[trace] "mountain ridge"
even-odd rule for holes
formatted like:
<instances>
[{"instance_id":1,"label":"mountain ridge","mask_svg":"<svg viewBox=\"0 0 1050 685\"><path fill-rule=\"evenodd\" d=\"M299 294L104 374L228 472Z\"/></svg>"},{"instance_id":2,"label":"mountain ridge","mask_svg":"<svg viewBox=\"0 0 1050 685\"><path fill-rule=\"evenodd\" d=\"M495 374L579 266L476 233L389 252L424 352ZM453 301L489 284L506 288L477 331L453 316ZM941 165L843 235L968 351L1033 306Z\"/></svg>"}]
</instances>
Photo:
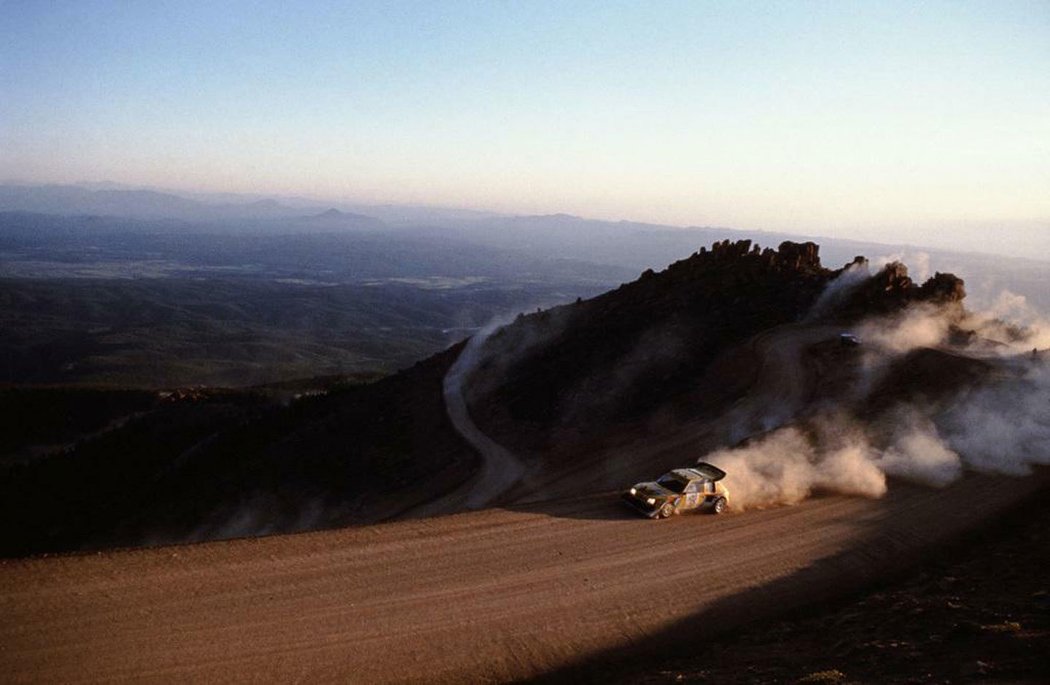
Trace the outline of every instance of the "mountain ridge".
<instances>
[{"instance_id":1,"label":"mountain ridge","mask_svg":"<svg viewBox=\"0 0 1050 685\"><path fill-rule=\"evenodd\" d=\"M474 476L478 458L451 424L445 410L444 379L462 349L462 343L382 380L339 389L328 378L320 392L301 391L291 402L260 390L183 394L101 434L80 440L67 450L6 468L0 479L0 520L19 537L4 544L4 554L188 541L334 527L408 515L415 504L438 501ZM815 243L782 243L777 250L757 248L748 241L724 241L597 297L519 317L484 343L488 352L468 382L467 404L487 433L513 449L527 452L533 468L554 458L566 466L600 464L604 453L597 442L603 432L645 434L659 424L670 436L681 421L726 410L751 387L755 352L746 342L755 334L800 320L832 280L846 271L823 268ZM931 282L958 284L949 288L916 286L895 266L889 289L877 289L893 308L920 301L959 301L964 294L960 280L942 276ZM561 483L600 488L655 467L637 458L609 471L594 469L591 483L578 475ZM712 372L722 387L707 398L696 398L698 388L712 388ZM510 497L519 499L539 492L527 481ZM860 288L857 300L847 299L842 312L870 295ZM133 499L118 496L124 486L136 493ZM663 346L665 334L685 344ZM607 376L616 381L614 388L600 385ZM722 330L707 330L717 320Z\"/></svg>"}]
</instances>

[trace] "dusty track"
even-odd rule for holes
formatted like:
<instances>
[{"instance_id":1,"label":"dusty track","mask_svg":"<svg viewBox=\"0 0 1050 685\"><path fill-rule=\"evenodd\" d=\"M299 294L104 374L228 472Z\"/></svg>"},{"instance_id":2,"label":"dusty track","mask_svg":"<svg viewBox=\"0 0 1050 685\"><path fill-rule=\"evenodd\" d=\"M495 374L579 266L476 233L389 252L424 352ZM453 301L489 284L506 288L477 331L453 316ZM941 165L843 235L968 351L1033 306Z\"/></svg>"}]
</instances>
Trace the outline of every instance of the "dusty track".
<instances>
[{"instance_id":1,"label":"dusty track","mask_svg":"<svg viewBox=\"0 0 1050 685\"><path fill-rule=\"evenodd\" d=\"M412 517L431 516L481 508L491 503L515 484L525 471L524 466L517 456L487 436L473 421L464 393L463 386L477 361L481 346L494 328L494 324L473 336L443 380L443 396L448 417L458 433L481 457L481 467L477 473L451 493L410 510Z\"/></svg>"},{"instance_id":2,"label":"dusty track","mask_svg":"<svg viewBox=\"0 0 1050 685\"><path fill-rule=\"evenodd\" d=\"M147 550L5 562L0 565L0 663L6 681L69 682L92 680L245 680L370 682L502 680L545 673L614 650L621 655L713 634L730 626L842 593L908 562L932 544L942 542L1037 490L1046 476L1021 479L971 477L941 492L896 485L883 501L827 497L797 506L737 515L681 517L659 523L626 515L613 495L329 532Z\"/></svg>"}]
</instances>

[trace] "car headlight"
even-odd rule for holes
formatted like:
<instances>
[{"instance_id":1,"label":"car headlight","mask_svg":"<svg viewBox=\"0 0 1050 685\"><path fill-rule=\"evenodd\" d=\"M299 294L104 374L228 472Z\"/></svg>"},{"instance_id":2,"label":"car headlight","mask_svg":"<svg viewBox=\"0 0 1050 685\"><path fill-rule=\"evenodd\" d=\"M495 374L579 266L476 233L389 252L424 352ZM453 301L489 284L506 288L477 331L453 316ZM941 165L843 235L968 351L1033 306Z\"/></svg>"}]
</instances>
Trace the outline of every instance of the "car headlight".
<instances>
[{"instance_id":1,"label":"car headlight","mask_svg":"<svg viewBox=\"0 0 1050 685\"><path fill-rule=\"evenodd\" d=\"M633 487L631 487L629 491L631 495L636 495L637 493L637 489Z\"/></svg>"},{"instance_id":2,"label":"car headlight","mask_svg":"<svg viewBox=\"0 0 1050 685\"><path fill-rule=\"evenodd\" d=\"M656 501L655 498L651 497L646 500L648 505L655 505Z\"/></svg>"}]
</instances>

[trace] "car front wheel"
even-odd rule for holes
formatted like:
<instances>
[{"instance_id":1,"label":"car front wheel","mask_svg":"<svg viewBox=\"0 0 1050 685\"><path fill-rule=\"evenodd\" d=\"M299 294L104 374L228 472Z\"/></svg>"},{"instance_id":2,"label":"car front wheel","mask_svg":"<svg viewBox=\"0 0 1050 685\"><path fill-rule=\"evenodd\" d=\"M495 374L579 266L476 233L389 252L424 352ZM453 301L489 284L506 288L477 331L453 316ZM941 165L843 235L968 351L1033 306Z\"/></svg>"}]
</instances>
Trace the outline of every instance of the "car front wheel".
<instances>
[{"instance_id":1,"label":"car front wheel","mask_svg":"<svg viewBox=\"0 0 1050 685\"><path fill-rule=\"evenodd\" d=\"M675 510L673 502L665 502L661 507L659 513L660 518L666 519L673 515Z\"/></svg>"},{"instance_id":2,"label":"car front wheel","mask_svg":"<svg viewBox=\"0 0 1050 685\"><path fill-rule=\"evenodd\" d=\"M712 512L717 515L723 513L727 506L727 502L725 498L719 497L714 503L712 508Z\"/></svg>"}]
</instances>

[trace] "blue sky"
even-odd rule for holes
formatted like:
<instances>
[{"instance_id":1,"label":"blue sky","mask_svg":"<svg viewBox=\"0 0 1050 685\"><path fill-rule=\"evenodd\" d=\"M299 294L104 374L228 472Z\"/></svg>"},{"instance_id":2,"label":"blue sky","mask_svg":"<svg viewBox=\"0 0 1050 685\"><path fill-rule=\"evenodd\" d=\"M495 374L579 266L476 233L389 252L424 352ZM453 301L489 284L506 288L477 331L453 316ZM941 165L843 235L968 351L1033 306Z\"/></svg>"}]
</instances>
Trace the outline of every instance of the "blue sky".
<instances>
[{"instance_id":1,"label":"blue sky","mask_svg":"<svg viewBox=\"0 0 1050 685\"><path fill-rule=\"evenodd\" d=\"M298 3L276 2L0 2L0 178L63 182L105 180L178 189L308 194L370 201L428 203L521 212L571 212L588 216L796 231L872 239L976 240L994 228L1035 249L1050 247L1050 2L484 2Z\"/></svg>"}]
</instances>

